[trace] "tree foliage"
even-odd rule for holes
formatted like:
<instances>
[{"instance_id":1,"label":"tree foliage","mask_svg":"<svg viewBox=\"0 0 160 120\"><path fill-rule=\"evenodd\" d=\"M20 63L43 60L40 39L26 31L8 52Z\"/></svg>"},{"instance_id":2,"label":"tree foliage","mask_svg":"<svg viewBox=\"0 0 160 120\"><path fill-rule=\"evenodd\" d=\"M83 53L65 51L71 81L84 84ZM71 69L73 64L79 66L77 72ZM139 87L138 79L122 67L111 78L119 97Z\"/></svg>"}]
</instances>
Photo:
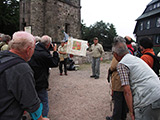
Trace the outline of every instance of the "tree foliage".
<instances>
[{"instance_id":1,"label":"tree foliage","mask_svg":"<svg viewBox=\"0 0 160 120\"><path fill-rule=\"evenodd\" d=\"M98 37L99 41L103 46L105 50L111 49L113 41L113 38L118 35L117 34L117 33L115 28L113 24L107 23L107 24L102 21L98 22L95 23L95 24L88 27L83 23L83 20L82 22L82 39L86 40L90 43L88 44L92 44L93 43L93 39L94 37Z\"/></svg>"},{"instance_id":2,"label":"tree foliage","mask_svg":"<svg viewBox=\"0 0 160 120\"><path fill-rule=\"evenodd\" d=\"M16 0L0 0L0 33L2 33L12 35L14 32L19 30L19 2Z\"/></svg>"}]
</instances>

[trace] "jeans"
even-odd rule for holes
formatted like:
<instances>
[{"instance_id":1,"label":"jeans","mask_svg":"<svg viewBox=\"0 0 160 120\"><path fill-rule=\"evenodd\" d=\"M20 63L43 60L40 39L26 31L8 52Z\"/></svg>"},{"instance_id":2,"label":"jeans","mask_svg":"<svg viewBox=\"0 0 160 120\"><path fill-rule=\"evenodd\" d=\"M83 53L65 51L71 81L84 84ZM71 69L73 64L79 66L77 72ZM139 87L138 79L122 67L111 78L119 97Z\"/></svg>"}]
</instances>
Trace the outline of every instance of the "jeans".
<instances>
[{"instance_id":1,"label":"jeans","mask_svg":"<svg viewBox=\"0 0 160 120\"><path fill-rule=\"evenodd\" d=\"M138 108L134 109L135 115L135 120L160 120L160 99L156 101L149 105L145 107Z\"/></svg>"},{"instance_id":2,"label":"jeans","mask_svg":"<svg viewBox=\"0 0 160 120\"><path fill-rule=\"evenodd\" d=\"M40 99L43 105L43 109L42 114L43 117L47 117L49 111L48 98L48 93L46 89L43 89L38 91L37 90L38 96Z\"/></svg>"},{"instance_id":3,"label":"jeans","mask_svg":"<svg viewBox=\"0 0 160 120\"><path fill-rule=\"evenodd\" d=\"M99 57L97 58L93 57L92 60L92 75L94 76L98 76L99 78L100 72L100 58Z\"/></svg>"},{"instance_id":4,"label":"jeans","mask_svg":"<svg viewBox=\"0 0 160 120\"><path fill-rule=\"evenodd\" d=\"M113 120L126 120L127 114L127 108L128 110L127 105L124 97L124 93L123 92L115 91L114 90L113 96L114 102L114 106L113 115L112 116Z\"/></svg>"},{"instance_id":5,"label":"jeans","mask_svg":"<svg viewBox=\"0 0 160 120\"><path fill-rule=\"evenodd\" d=\"M66 68L67 63L67 59L64 59L64 61L60 61L59 66L60 73L63 73L62 65L64 65L64 71L66 75L67 73L67 66Z\"/></svg>"}]
</instances>

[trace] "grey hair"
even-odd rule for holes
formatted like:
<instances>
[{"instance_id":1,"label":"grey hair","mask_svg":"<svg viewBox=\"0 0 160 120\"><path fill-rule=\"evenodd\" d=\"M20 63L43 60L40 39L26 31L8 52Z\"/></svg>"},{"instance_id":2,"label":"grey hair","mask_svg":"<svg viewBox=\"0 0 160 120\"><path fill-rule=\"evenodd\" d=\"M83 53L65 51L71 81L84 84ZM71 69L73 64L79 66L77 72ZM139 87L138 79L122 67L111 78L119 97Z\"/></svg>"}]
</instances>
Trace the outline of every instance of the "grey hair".
<instances>
[{"instance_id":1,"label":"grey hair","mask_svg":"<svg viewBox=\"0 0 160 120\"><path fill-rule=\"evenodd\" d=\"M50 43L52 42L52 38L47 35L46 35L42 36L42 37L40 42L45 46L46 46Z\"/></svg>"},{"instance_id":2,"label":"grey hair","mask_svg":"<svg viewBox=\"0 0 160 120\"><path fill-rule=\"evenodd\" d=\"M126 44L126 41L123 37L119 36L116 37L115 36L113 40L115 44L115 42L125 42Z\"/></svg>"},{"instance_id":3,"label":"grey hair","mask_svg":"<svg viewBox=\"0 0 160 120\"><path fill-rule=\"evenodd\" d=\"M0 32L0 37L3 37L5 35L1 33Z\"/></svg>"},{"instance_id":4,"label":"grey hair","mask_svg":"<svg viewBox=\"0 0 160 120\"><path fill-rule=\"evenodd\" d=\"M1 41L7 43L11 40L11 37L8 35L3 35Z\"/></svg>"},{"instance_id":5,"label":"grey hair","mask_svg":"<svg viewBox=\"0 0 160 120\"><path fill-rule=\"evenodd\" d=\"M21 52L22 52L27 49L27 47L31 46L32 48L35 44L35 41L33 35L29 33L22 31L17 31L19 32L15 32L13 35L13 38L12 39L9 43L9 49L15 49Z\"/></svg>"},{"instance_id":6,"label":"grey hair","mask_svg":"<svg viewBox=\"0 0 160 120\"><path fill-rule=\"evenodd\" d=\"M36 42L40 42L41 41L41 37L37 36L35 36L35 40Z\"/></svg>"},{"instance_id":7,"label":"grey hair","mask_svg":"<svg viewBox=\"0 0 160 120\"><path fill-rule=\"evenodd\" d=\"M123 37L119 36L118 36L114 38L114 42L112 48L112 52L114 52L118 54L118 56L122 56L127 53L128 53L128 49L126 43L125 44L125 39Z\"/></svg>"}]
</instances>

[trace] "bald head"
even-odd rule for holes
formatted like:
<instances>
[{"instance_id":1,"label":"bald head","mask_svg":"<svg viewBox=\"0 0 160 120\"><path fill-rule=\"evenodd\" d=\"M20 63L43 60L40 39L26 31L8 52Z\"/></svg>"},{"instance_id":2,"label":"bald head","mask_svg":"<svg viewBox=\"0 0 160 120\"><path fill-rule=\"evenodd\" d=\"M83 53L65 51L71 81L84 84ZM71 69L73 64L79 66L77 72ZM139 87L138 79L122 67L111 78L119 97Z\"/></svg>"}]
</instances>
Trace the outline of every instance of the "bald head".
<instances>
[{"instance_id":1,"label":"bald head","mask_svg":"<svg viewBox=\"0 0 160 120\"><path fill-rule=\"evenodd\" d=\"M15 32L13 35L13 37L11 41L10 40L9 45L10 49L15 49L20 51L24 50L29 46L34 46L35 40L34 41L34 36L32 34L22 31L18 31L20 32Z\"/></svg>"},{"instance_id":2,"label":"bald head","mask_svg":"<svg viewBox=\"0 0 160 120\"><path fill-rule=\"evenodd\" d=\"M16 54L17 54L25 60L28 61L31 57L33 54L35 46L35 42L34 37L32 34L22 31L18 31L20 32L15 32L13 35L13 37L11 41L10 40L9 45L10 51Z\"/></svg>"}]
</instances>

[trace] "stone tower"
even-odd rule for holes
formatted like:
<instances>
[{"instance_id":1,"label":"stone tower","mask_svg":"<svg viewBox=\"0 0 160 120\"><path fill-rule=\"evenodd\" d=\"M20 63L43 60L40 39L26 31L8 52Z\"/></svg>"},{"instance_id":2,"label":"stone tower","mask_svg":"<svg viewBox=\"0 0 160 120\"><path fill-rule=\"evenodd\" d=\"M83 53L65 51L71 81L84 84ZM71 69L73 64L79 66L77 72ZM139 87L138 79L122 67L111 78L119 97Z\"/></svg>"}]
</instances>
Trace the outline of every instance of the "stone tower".
<instances>
[{"instance_id":1,"label":"stone tower","mask_svg":"<svg viewBox=\"0 0 160 120\"><path fill-rule=\"evenodd\" d=\"M25 26L31 26L31 30L33 35L37 36L41 36L46 34L52 37L52 38L54 42L58 42L62 40L64 36L63 32L62 34L62 29L63 29L71 36L75 38L80 38L81 36L81 11L80 0L20 0L20 29L23 30Z\"/></svg>"}]
</instances>

